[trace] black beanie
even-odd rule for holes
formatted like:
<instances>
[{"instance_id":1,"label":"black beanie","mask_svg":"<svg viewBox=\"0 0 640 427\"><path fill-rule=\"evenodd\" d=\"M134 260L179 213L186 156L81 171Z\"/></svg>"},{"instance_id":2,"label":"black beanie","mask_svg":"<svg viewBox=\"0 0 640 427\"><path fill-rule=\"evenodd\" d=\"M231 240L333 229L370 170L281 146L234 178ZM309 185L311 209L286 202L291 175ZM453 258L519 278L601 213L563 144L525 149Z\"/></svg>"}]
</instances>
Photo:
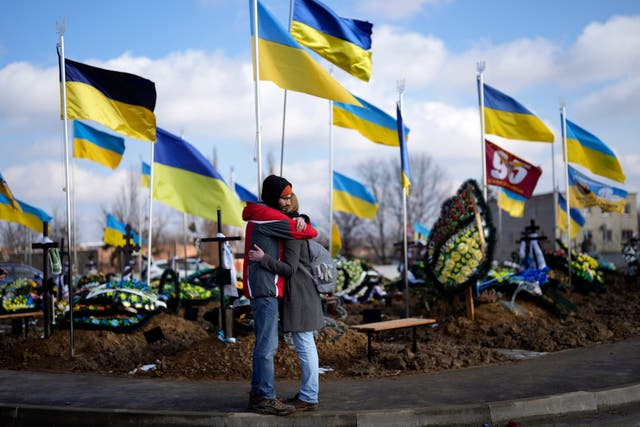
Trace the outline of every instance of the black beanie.
<instances>
[{"instance_id":1,"label":"black beanie","mask_svg":"<svg viewBox=\"0 0 640 427\"><path fill-rule=\"evenodd\" d=\"M261 198L266 205L276 209L278 209L278 201L282 192L287 186L291 186L291 183L289 181L282 177L274 175L270 175L264 179L262 187L262 191Z\"/></svg>"}]
</instances>

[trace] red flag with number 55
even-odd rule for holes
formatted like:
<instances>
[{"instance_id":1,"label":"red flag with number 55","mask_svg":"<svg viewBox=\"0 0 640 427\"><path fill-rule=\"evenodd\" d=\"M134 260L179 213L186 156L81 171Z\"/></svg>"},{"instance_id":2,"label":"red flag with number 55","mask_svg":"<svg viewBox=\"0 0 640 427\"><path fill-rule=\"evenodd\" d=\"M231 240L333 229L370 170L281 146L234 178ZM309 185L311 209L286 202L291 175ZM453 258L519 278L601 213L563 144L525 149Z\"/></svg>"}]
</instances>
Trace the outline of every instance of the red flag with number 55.
<instances>
[{"instance_id":1,"label":"red flag with number 55","mask_svg":"<svg viewBox=\"0 0 640 427\"><path fill-rule=\"evenodd\" d=\"M502 187L528 199L530 198L542 172L540 167L531 165L531 164L485 139L485 148L487 179L488 184Z\"/></svg>"}]
</instances>

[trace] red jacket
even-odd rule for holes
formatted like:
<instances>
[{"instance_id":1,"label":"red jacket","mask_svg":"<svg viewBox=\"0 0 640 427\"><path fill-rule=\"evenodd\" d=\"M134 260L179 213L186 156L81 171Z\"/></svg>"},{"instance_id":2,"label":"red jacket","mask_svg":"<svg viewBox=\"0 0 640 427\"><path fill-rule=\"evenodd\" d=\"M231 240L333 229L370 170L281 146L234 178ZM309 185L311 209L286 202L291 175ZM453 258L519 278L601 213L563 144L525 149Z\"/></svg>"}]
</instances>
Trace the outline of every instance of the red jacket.
<instances>
[{"instance_id":1,"label":"red jacket","mask_svg":"<svg viewBox=\"0 0 640 427\"><path fill-rule=\"evenodd\" d=\"M284 278L263 268L258 262L248 261L248 251L256 244L267 254L275 259L282 260L282 239L305 239L314 238L319 234L309 223L302 232L296 231L296 222L280 211L261 203L248 202L243 211L243 220L247 221L245 237L244 265L243 270L243 291L248 298L271 297L282 298L284 290Z\"/></svg>"}]
</instances>

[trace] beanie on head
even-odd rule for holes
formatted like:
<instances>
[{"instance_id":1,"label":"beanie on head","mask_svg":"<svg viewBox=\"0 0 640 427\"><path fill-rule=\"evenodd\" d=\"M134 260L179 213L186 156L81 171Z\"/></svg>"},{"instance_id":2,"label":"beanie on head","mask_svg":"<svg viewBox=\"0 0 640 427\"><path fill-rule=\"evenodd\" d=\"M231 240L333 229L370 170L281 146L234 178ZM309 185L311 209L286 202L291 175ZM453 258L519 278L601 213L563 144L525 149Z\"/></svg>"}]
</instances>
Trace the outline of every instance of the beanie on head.
<instances>
[{"instance_id":1,"label":"beanie on head","mask_svg":"<svg viewBox=\"0 0 640 427\"><path fill-rule=\"evenodd\" d=\"M270 175L264 179L262 187L261 200L268 206L273 208L278 209L278 199L280 198L283 191L287 186L291 187L291 183L289 181L282 177L274 175Z\"/></svg>"}]
</instances>

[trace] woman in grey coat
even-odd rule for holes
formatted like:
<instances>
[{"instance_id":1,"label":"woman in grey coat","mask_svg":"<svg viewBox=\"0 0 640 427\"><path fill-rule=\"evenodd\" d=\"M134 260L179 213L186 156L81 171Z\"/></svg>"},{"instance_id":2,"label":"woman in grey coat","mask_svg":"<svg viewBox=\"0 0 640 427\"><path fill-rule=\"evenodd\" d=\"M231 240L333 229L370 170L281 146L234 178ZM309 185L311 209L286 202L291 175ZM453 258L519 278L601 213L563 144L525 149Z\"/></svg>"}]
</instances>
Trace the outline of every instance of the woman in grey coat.
<instances>
[{"instance_id":1,"label":"woman in grey coat","mask_svg":"<svg viewBox=\"0 0 640 427\"><path fill-rule=\"evenodd\" d=\"M249 253L249 259L258 262L266 269L286 278L285 289L283 299L282 318L283 332L291 332L301 366L302 376L300 391L290 402L299 410L315 410L318 405L319 379L319 363L314 336L314 331L321 329L324 325L324 319L321 300L310 275L310 254L307 240L285 240L282 261L277 260L266 254L256 245ZM298 216L297 207L297 199L292 195L292 211L287 213L290 217Z\"/></svg>"}]
</instances>

